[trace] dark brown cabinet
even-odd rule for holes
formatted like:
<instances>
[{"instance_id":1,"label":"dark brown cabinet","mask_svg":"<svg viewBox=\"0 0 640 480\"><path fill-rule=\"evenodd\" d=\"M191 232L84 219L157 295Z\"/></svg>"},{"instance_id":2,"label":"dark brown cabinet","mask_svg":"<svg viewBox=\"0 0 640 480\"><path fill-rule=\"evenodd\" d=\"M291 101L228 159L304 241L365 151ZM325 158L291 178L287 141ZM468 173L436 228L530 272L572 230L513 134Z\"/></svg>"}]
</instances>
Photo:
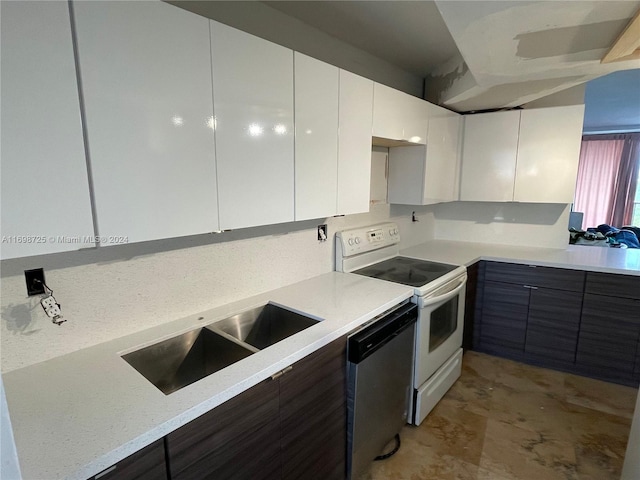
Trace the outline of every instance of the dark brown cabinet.
<instances>
[{"instance_id":1,"label":"dark brown cabinet","mask_svg":"<svg viewBox=\"0 0 640 480\"><path fill-rule=\"evenodd\" d=\"M234 479L344 479L346 475L346 338L341 338L296 363L278 378L267 380L244 392L167 436L168 461L172 479L213 479L217 480Z\"/></svg>"},{"instance_id":2,"label":"dark brown cabinet","mask_svg":"<svg viewBox=\"0 0 640 480\"><path fill-rule=\"evenodd\" d=\"M610 379L624 383L638 381L637 365L640 354L639 348L640 338L640 278L589 272L587 276L583 306L579 340L575 364L585 373L599 378Z\"/></svg>"},{"instance_id":3,"label":"dark brown cabinet","mask_svg":"<svg viewBox=\"0 0 640 480\"><path fill-rule=\"evenodd\" d=\"M160 439L93 477L89 480L168 480L165 459L164 439Z\"/></svg>"},{"instance_id":4,"label":"dark brown cabinet","mask_svg":"<svg viewBox=\"0 0 640 480\"><path fill-rule=\"evenodd\" d=\"M331 480L345 479L346 472L346 338L342 338L315 353L296 363L291 371L280 377L280 416L282 459L282 478L287 480L294 479L322 479Z\"/></svg>"},{"instance_id":5,"label":"dark brown cabinet","mask_svg":"<svg viewBox=\"0 0 640 480\"><path fill-rule=\"evenodd\" d=\"M582 305L582 293L543 288L531 289L525 348L526 355L544 364L558 361L570 364L574 362L580 324L580 317Z\"/></svg>"},{"instance_id":6,"label":"dark brown cabinet","mask_svg":"<svg viewBox=\"0 0 640 480\"><path fill-rule=\"evenodd\" d=\"M480 262L473 320L473 349L538 365L634 386L640 382L640 277L496 262Z\"/></svg>"},{"instance_id":7,"label":"dark brown cabinet","mask_svg":"<svg viewBox=\"0 0 640 480\"><path fill-rule=\"evenodd\" d=\"M502 353L516 358L522 355L525 343L530 290L521 285L516 285L490 281L486 281L484 286L483 299L482 321L480 331L480 346L490 353Z\"/></svg>"},{"instance_id":8,"label":"dark brown cabinet","mask_svg":"<svg viewBox=\"0 0 640 480\"><path fill-rule=\"evenodd\" d=\"M527 360L541 364L556 361L573 363L577 343L585 273L580 271L495 262L484 262L483 286L477 290L482 292L482 302L478 318L480 325L477 329L479 350L519 360Z\"/></svg>"},{"instance_id":9,"label":"dark brown cabinet","mask_svg":"<svg viewBox=\"0 0 640 480\"><path fill-rule=\"evenodd\" d=\"M280 455L279 396L279 382L269 379L251 388L168 435L167 440L168 461L172 480L252 478L250 479L279 479L281 475Z\"/></svg>"}]
</instances>

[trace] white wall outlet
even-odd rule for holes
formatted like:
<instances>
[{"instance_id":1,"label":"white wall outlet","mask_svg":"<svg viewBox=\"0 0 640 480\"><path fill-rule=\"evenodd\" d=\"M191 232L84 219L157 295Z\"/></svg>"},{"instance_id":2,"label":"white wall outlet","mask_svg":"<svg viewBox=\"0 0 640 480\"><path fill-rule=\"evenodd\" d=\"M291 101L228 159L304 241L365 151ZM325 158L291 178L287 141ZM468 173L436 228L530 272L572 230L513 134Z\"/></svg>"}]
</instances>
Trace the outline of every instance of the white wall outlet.
<instances>
[{"instance_id":1,"label":"white wall outlet","mask_svg":"<svg viewBox=\"0 0 640 480\"><path fill-rule=\"evenodd\" d=\"M48 295L47 297L43 298L40 302L47 316L55 320L62 315L61 311L60 306L52 295Z\"/></svg>"},{"instance_id":2,"label":"white wall outlet","mask_svg":"<svg viewBox=\"0 0 640 480\"><path fill-rule=\"evenodd\" d=\"M42 299L40 303L45 310L45 311L49 308L56 306L57 306L57 303L55 299L52 295L48 295L48 296Z\"/></svg>"},{"instance_id":3,"label":"white wall outlet","mask_svg":"<svg viewBox=\"0 0 640 480\"><path fill-rule=\"evenodd\" d=\"M323 242L327 240L327 224L321 224L323 225L318 225L317 230L317 235L318 241L319 241Z\"/></svg>"},{"instance_id":4,"label":"white wall outlet","mask_svg":"<svg viewBox=\"0 0 640 480\"><path fill-rule=\"evenodd\" d=\"M61 316L61 312L60 308L56 305L45 310L46 314L51 318L53 318Z\"/></svg>"}]
</instances>

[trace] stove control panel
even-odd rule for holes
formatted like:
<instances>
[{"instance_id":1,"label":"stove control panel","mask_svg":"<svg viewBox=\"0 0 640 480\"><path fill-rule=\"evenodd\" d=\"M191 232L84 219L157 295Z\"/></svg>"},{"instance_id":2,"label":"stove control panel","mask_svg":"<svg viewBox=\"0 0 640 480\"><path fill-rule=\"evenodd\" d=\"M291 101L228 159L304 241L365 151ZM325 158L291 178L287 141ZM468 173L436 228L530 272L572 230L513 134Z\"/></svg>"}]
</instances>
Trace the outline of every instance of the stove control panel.
<instances>
[{"instance_id":1,"label":"stove control panel","mask_svg":"<svg viewBox=\"0 0 640 480\"><path fill-rule=\"evenodd\" d=\"M336 234L336 244L338 252L344 257L375 250L387 246L399 243L400 237L397 224L392 223L383 224L341 231Z\"/></svg>"}]
</instances>

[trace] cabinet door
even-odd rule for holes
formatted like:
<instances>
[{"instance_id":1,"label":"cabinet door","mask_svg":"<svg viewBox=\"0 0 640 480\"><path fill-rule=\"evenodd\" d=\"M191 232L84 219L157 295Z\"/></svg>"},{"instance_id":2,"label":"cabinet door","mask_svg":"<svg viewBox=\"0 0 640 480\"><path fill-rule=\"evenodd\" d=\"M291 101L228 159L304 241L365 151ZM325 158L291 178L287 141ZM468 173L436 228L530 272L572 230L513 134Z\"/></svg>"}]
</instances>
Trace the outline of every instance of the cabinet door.
<instances>
[{"instance_id":1,"label":"cabinet door","mask_svg":"<svg viewBox=\"0 0 640 480\"><path fill-rule=\"evenodd\" d=\"M166 436L170 471L172 480L186 479L190 480L205 479L225 480L240 479L281 479L279 405L279 382L268 379L233 398Z\"/></svg>"},{"instance_id":2,"label":"cabinet door","mask_svg":"<svg viewBox=\"0 0 640 480\"><path fill-rule=\"evenodd\" d=\"M462 116L432 105L429 118L427 142L426 163L424 182L423 204L446 202L457 200L458 194L460 159L460 139Z\"/></svg>"},{"instance_id":3,"label":"cabinet door","mask_svg":"<svg viewBox=\"0 0 640 480\"><path fill-rule=\"evenodd\" d=\"M521 115L514 194L514 200L524 202L569 203L573 202L577 175L583 124L584 105L522 110Z\"/></svg>"},{"instance_id":4,"label":"cabinet door","mask_svg":"<svg viewBox=\"0 0 640 480\"><path fill-rule=\"evenodd\" d=\"M346 474L346 337L335 341L293 365L293 369L280 378L280 407L282 458L282 479L304 479L343 480Z\"/></svg>"},{"instance_id":5,"label":"cabinet door","mask_svg":"<svg viewBox=\"0 0 640 480\"><path fill-rule=\"evenodd\" d=\"M346 71L340 69L339 122L338 167L338 189L337 214L347 214L368 212L370 199L371 145L371 133L373 102L373 82L369 80Z\"/></svg>"},{"instance_id":6,"label":"cabinet door","mask_svg":"<svg viewBox=\"0 0 640 480\"><path fill-rule=\"evenodd\" d=\"M403 139L403 127L401 99L400 99L402 92L376 82L373 87L373 111L372 134L375 137L398 140Z\"/></svg>"},{"instance_id":7,"label":"cabinet door","mask_svg":"<svg viewBox=\"0 0 640 480\"><path fill-rule=\"evenodd\" d=\"M3 238L0 255L3 259L67 251L94 246L92 237L94 233L72 40L68 4L64 2L45 2L1 1L1 17L2 68L1 79L2 126L1 135L1 227Z\"/></svg>"},{"instance_id":8,"label":"cabinet door","mask_svg":"<svg viewBox=\"0 0 640 480\"><path fill-rule=\"evenodd\" d=\"M80 70L86 115L87 135L99 235L107 237L103 244L110 244L108 236L127 236L129 242L135 242L211 232L218 229L210 49L208 20L162 2L81 2L74 2Z\"/></svg>"},{"instance_id":9,"label":"cabinet door","mask_svg":"<svg viewBox=\"0 0 640 480\"><path fill-rule=\"evenodd\" d=\"M483 290L482 317L480 331L480 337L481 349L495 354L519 358L524 353L530 290L522 286L486 281Z\"/></svg>"},{"instance_id":10,"label":"cabinet door","mask_svg":"<svg viewBox=\"0 0 640 480\"><path fill-rule=\"evenodd\" d=\"M463 154L461 179L460 200L465 201L492 201L497 202L513 200L513 196L520 115L519 111L502 112L470 115L465 116L464 124Z\"/></svg>"},{"instance_id":11,"label":"cabinet door","mask_svg":"<svg viewBox=\"0 0 640 480\"><path fill-rule=\"evenodd\" d=\"M490 281L496 281L521 285L525 285L578 292L582 293L584 288L585 278L585 271L573 270L532 265L517 264L498 262L486 262L486 278Z\"/></svg>"},{"instance_id":12,"label":"cabinet door","mask_svg":"<svg viewBox=\"0 0 640 480\"><path fill-rule=\"evenodd\" d=\"M531 290L529 308L526 337L525 352L534 359L550 362L558 360L572 364L574 363L580 323L580 317L582 305L582 292L570 292L540 288Z\"/></svg>"},{"instance_id":13,"label":"cabinet door","mask_svg":"<svg viewBox=\"0 0 640 480\"><path fill-rule=\"evenodd\" d=\"M216 146L220 224L222 230L294 221L294 188L293 51L217 22L211 21Z\"/></svg>"},{"instance_id":14,"label":"cabinet door","mask_svg":"<svg viewBox=\"0 0 640 480\"><path fill-rule=\"evenodd\" d=\"M429 116L429 103L424 100L402 92L403 118L403 134L402 139L409 142L417 144L426 144L427 140Z\"/></svg>"},{"instance_id":15,"label":"cabinet door","mask_svg":"<svg viewBox=\"0 0 640 480\"><path fill-rule=\"evenodd\" d=\"M634 300L586 293L584 298L576 360L577 364L584 367L589 367L591 373L597 376L614 379L630 379L633 375L635 367L638 341L640 337L640 301Z\"/></svg>"},{"instance_id":16,"label":"cabinet door","mask_svg":"<svg viewBox=\"0 0 640 480\"><path fill-rule=\"evenodd\" d=\"M167 468L165 458L164 440L161 439L135 453L91 478L91 480L167 480Z\"/></svg>"},{"instance_id":17,"label":"cabinet door","mask_svg":"<svg viewBox=\"0 0 640 480\"><path fill-rule=\"evenodd\" d=\"M296 52L294 53L295 78L295 220L302 220L332 216L337 214L336 205L337 200L338 134L339 68Z\"/></svg>"}]
</instances>

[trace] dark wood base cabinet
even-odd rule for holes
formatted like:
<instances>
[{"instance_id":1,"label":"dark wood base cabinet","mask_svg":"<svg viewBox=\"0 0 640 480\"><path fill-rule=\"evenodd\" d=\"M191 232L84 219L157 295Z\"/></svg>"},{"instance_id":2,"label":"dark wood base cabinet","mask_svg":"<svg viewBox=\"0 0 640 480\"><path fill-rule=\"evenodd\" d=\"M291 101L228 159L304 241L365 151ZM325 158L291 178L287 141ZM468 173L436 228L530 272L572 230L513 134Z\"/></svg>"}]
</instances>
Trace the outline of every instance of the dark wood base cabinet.
<instances>
[{"instance_id":1,"label":"dark wood base cabinet","mask_svg":"<svg viewBox=\"0 0 640 480\"><path fill-rule=\"evenodd\" d=\"M475 304L472 308L474 312L473 349L536 365L637 387L640 382L640 277L495 262L480 262L478 268Z\"/></svg>"},{"instance_id":2,"label":"dark wood base cabinet","mask_svg":"<svg viewBox=\"0 0 640 480\"><path fill-rule=\"evenodd\" d=\"M167 480L167 471L165 459L165 453L164 440L160 439L146 447L133 454L107 469L88 480Z\"/></svg>"},{"instance_id":3,"label":"dark wood base cabinet","mask_svg":"<svg viewBox=\"0 0 640 480\"><path fill-rule=\"evenodd\" d=\"M294 364L292 369L276 379L268 379L166 436L169 468L172 480L191 480L202 479L221 480L294 479L343 480L346 475L346 338L342 338L323 348Z\"/></svg>"}]
</instances>

